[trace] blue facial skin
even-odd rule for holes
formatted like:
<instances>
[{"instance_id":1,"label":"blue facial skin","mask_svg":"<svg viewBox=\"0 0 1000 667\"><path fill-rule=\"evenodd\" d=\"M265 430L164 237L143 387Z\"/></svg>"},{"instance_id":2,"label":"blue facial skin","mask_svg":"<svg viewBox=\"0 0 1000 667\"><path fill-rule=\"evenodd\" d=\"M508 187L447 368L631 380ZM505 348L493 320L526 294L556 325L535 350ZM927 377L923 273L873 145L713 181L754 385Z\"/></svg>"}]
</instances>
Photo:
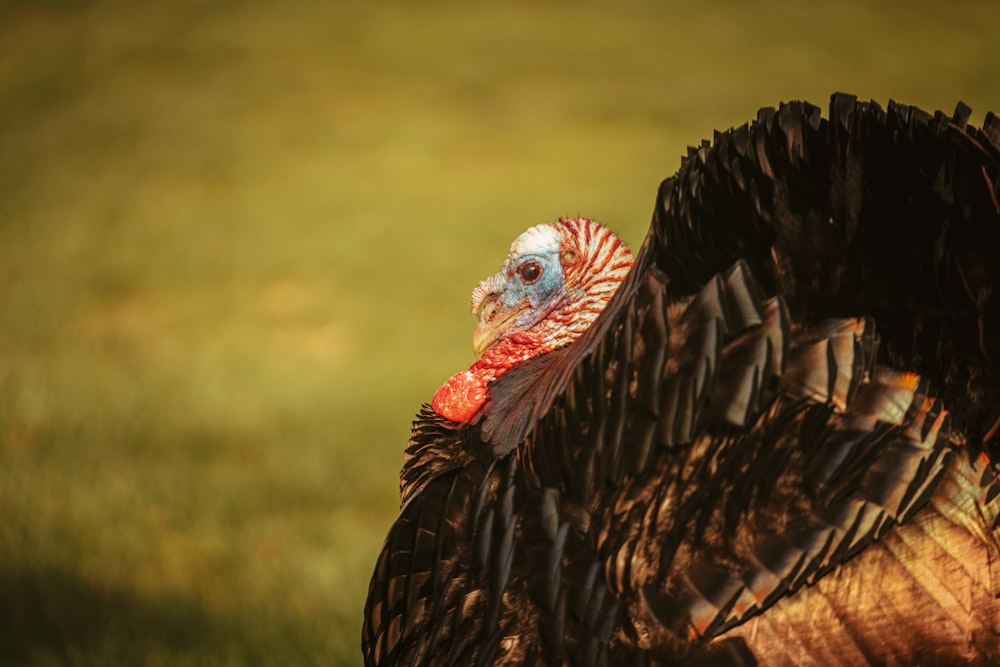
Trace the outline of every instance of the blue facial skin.
<instances>
[{"instance_id":1,"label":"blue facial skin","mask_svg":"<svg viewBox=\"0 0 1000 667\"><path fill-rule=\"evenodd\" d=\"M526 299L529 306L511 323L510 332L525 330L544 318L558 302L564 290L564 282L562 268L557 254L548 254L540 255L532 254L517 258L509 267L505 276L505 288L496 298L504 310L511 311L523 306ZM538 263L542 270L538 278L527 285L520 275L520 267L533 260Z\"/></svg>"}]
</instances>

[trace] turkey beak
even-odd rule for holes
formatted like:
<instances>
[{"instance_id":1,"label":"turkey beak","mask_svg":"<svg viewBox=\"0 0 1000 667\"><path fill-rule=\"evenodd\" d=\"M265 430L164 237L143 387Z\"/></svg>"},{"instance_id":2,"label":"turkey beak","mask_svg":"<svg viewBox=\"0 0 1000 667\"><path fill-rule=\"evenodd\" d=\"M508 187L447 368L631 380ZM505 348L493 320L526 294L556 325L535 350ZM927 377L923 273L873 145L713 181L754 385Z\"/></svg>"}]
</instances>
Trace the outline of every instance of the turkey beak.
<instances>
[{"instance_id":1,"label":"turkey beak","mask_svg":"<svg viewBox=\"0 0 1000 667\"><path fill-rule=\"evenodd\" d=\"M475 329L472 342L474 354L478 357L494 342L496 338L494 330L480 322Z\"/></svg>"},{"instance_id":2,"label":"turkey beak","mask_svg":"<svg viewBox=\"0 0 1000 667\"><path fill-rule=\"evenodd\" d=\"M479 320L475 329L472 342L474 353L478 357L496 341L501 333L498 330L496 318L501 306L496 299L489 298L480 306L479 313Z\"/></svg>"},{"instance_id":3,"label":"turkey beak","mask_svg":"<svg viewBox=\"0 0 1000 667\"><path fill-rule=\"evenodd\" d=\"M494 298L489 298L479 306L479 321L473 334L472 342L474 353L478 357L504 335L512 323L525 309L526 305L517 306L509 310Z\"/></svg>"}]
</instances>

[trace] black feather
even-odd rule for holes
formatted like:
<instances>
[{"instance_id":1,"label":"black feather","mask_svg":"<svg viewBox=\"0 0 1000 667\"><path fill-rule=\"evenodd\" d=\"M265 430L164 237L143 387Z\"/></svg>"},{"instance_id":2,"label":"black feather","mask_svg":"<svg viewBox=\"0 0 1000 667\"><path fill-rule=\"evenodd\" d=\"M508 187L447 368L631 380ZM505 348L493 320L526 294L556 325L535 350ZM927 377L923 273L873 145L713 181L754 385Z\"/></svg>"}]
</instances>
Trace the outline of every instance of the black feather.
<instances>
[{"instance_id":1,"label":"black feather","mask_svg":"<svg viewBox=\"0 0 1000 667\"><path fill-rule=\"evenodd\" d=\"M572 345L518 366L491 385L489 403L474 424L450 424L425 408L415 424L402 477L403 506L375 565L361 635L366 664L718 664L996 664L1000 657L1000 299L1000 118L990 112L976 129L967 106L934 115L891 102L887 108L834 94L826 119L818 107L799 102L759 111L756 119L691 149L678 172L659 187L651 227L629 275L596 323Z\"/></svg>"}]
</instances>

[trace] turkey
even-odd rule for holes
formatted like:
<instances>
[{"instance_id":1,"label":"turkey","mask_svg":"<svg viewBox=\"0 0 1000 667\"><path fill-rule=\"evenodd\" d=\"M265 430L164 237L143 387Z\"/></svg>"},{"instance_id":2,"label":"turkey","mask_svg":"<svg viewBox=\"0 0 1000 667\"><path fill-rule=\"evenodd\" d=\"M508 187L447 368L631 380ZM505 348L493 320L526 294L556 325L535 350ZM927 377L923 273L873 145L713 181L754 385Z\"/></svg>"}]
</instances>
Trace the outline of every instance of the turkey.
<instances>
[{"instance_id":1,"label":"turkey","mask_svg":"<svg viewBox=\"0 0 1000 667\"><path fill-rule=\"evenodd\" d=\"M500 270L473 290L475 364L449 379L415 420L401 475L401 509L375 565L363 620L362 649L367 665L1000 665L1000 118L988 113L980 130L968 124L970 110L961 103L951 117L893 103L886 108L837 93L824 119L819 108L803 102L786 103L689 151L677 174L660 184L649 234L634 256L604 225L580 217L532 227L515 240Z\"/></svg>"}]
</instances>

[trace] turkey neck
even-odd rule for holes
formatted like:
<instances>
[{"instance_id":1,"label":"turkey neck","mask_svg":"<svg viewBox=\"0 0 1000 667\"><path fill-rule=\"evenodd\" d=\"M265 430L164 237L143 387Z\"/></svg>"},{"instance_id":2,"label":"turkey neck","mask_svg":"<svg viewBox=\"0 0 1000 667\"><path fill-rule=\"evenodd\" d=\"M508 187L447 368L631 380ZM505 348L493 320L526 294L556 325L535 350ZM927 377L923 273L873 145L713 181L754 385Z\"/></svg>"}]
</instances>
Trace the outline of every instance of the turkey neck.
<instances>
[{"instance_id":1,"label":"turkey neck","mask_svg":"<svg viewBox=\"0 0 1000 667\"><path fill-rule=\"evenodd\" d=\"M545 337L545 331L524 332L499 341L493 345L469 368L452 376L434 395L432 405L434 411L453 422L469 422L486 404L488 396L488 386L513 367L543 353L562 347L577 337L571 329L563 329L563 335L558 335L558 328L550 325L552 335ZM554 326L558 321L553 319L544 321Z\"/></svg>"}]
</instances>

